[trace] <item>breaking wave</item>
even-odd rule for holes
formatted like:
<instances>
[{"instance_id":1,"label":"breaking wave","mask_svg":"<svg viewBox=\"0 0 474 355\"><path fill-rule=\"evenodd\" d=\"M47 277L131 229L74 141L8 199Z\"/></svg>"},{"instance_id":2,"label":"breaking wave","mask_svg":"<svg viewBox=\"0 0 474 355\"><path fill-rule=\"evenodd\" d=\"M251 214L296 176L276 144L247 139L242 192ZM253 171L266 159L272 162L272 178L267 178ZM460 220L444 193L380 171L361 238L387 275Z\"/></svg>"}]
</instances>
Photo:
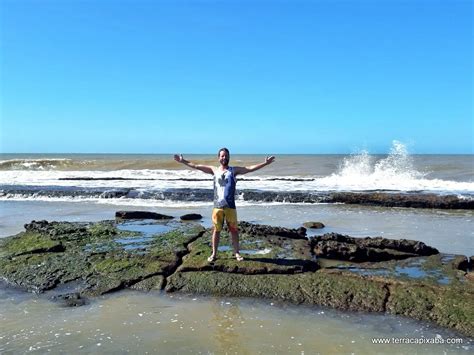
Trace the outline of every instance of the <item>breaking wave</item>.
<instances>
[{"instance_id":1,"label":"breaking wave","mask_svg":"<svg viewBox=\"0 0 474 355\"><path fill-rule=\"evenodd\" d=\"M471 193L474 191L474 183L470 182L461 182L437 179L428 179L429 171L419 171L415 168L413 158L408 152L406 146L402 143L397 141L393 141L390 153L385 157L377 158L377 156L371 155L366 151L344 158L338 171L329 176L320 179L320 185L337 190L359 191L374 190L417 191L421 191Z\"/></svg>"},{"instance_id":2,"label":"breaking wave","mask_svg":"<svg viewBox=\"0 0 474 355\"><path fill-rule=\"evenodd\" d=\"M247 190L270 191L285 193L309 193L343 191L361 192L366 191L423 192L439 194L455 194L463 196L474 196L474 183L469 172L469 158L462 158L465 166L460 171L468 175L467 181L455 181L448 178L430 178L429 167L437 168L437 159L428 164L416 164L403 143L394 140L389 155L370 155L366 150L350 156L323 157L319 156L283 157L276 163L256 173L238 177L237 190ZM13 159L0 161L0 192L7 194L13 193L23 186L35 186L47 195L47 191L54 190L58 187L77 190L76 195L88 195L87 191L98 188L102 190L125 189L151 193L176 189L198 190L212 188L212 177L196 170L184 169L167 156L163 155L158 163L151 157L124 156L111 158L83 159L79 157L71 159ZM451 162L445 159L443 166L451 171L459 171L447 165ZM329 170L321 162L332 165ZM152 164L156 164L154 168L143 168Z\"/></svg>"},{"instance_id":3,"label":"breaking wave","mask_svg":"<svg viewBox=\"0 0 474 355\"><path fill-rule=\"evenodd\" d=\"M0 170L52 170L60 168L64 168L72 165L73 161L72 159L66 159L56 158L54 159L18 159L0 160Z\"/></svg>"}]
</instances>

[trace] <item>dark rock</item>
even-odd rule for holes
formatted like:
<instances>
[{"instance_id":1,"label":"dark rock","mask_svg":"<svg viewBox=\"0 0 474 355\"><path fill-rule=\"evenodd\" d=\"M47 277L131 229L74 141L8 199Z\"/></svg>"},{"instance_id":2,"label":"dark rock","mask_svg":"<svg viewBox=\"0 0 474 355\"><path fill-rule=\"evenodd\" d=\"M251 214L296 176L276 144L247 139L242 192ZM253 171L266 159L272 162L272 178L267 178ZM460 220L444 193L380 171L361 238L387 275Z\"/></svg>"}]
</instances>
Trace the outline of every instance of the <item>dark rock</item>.
<instances>
[{"instance_id":1,"label":"dark rock","mask_svg":"<svg viewBox=\"0 0 474 355\"><path fill-rule=\"evenodd\" d=\"M304 225L304 227L311 229L321 229L325 227L325 225L323 223L319 222L306 222L302 224Z\"/></svg>"},{"instance_id":2,"label":"dark rock","mask_svg":"<svg viewBox=\"0 0 474 355\"><path fill-rule=\"evenodd\" d=\"M153 276L140 281L130 286L130 288L136 290L141 291L162 290L164 286L164 276L162 275L156 275L158 276Z\"/></svg>"},{"instance_id":3,"label":"dark rock","mask_svg":"<svg viewBox=\"0 0 474 355\"><path fill-rule=\"evenodd\" d=\"M67 222L56 223L52 222L49 226L50 227L48 233L53 240L66 240L70 241L84 238L85 236L89 236L89 232L87 228L86 224L75 224Z\"/></svg>"},{"instance_id":4,"label":"dark rock","mask_svg":"<svg viewBox=\"0 0 474 355\"><path fill-rule=\"evenodd\" d=\"M272 202L300 203L314 203L325 202L328 197L326 193L321 194L317 194L302 192L282 192L268 191L246 190L239 190L240 194L245 201Z\"/></svg>"},{"instance_id":5,"label":"dark rock","mask_svg":"<svg viewBox=\"0 0 474 355\"><path fill-rule=\"evenodd\" d=\"M173 219L174 217L157 213L153 212L145 211L118 211L114 214L116 218L125 219L145 219L164 220Z\"/></svg>"},{"instance_id":6,"label":"dark rock","mask_svg":"<svg viewBox=\"0 0 474 355\"><path fill-rule=\"evenodd\" d=\"M243 233L251 234L257 236L274 236L287 238L294 239L306 239L306 229L302 227L295 229L290 229L281 227L277 227L266 225L253 224L242 220L239 224L239 230Z\"/></svg>"},{"instance_id":7,"label":"dark rock","mask_svg":"<svg viewBox=\"0 0 474 355\"><path fill-rule=\"evenodd\" d=\"M33 221L29 223L24 225L25 230L28 231L34 231L43 232L48 229L49 225L49 222L45 220L37 221L33 220Z\"/></svg>"},{"instance_id":8,"label":"dark rock","mask_svg":"<svg viewBox=\"0 0 474 355\"><path fill-rule=\"evenodd\" d=\"M21 253L15 254L15 256L17 256L27 254L32 254L51 253L55 253L64 252L65 250L64 246L60 243L56 243L46 247L37 247L30 249L25 249L25 251Z\"/></svg>"},{"instance_id":9,"label":"dark rock","mask_svg":"<svg viewBox=\"0 0 474 355\"><path fill-rule=\"evenodd\" d=\"M373 192L280 192L270 191L240 190L241 195L245 201L279 202L300 203L339 203L354 204L371 205L391 207L434 208L445 209L474 209L474 199L468 199L459 197L455 195L440 195L424 193L402 193L377 191Z\"/></svg>"},{"instance_id":10,"label":"dark rock","mask_svg":"<svg viewBox=\"0 0 474 355\"><path fill-rule=\"evenodd\" d=\"M48 235L54 240L71 240L83 237L88 234L87 223L54 222L40 221L33 221L30 223L24 225L26 232L34 232Z\"/></svg>"},{"instance_id":11,"label":"dark rock","mask_svg":"<svg viewBox=\"0 0 474 355\"><path fill-rule=\"evenodd\" d=\"M56 302L60 303L62 306L67 307L77 307L82 306L88 303L87 299L80 297L82 296L78 293L70 293L66 294L58 295L52 297L51 299Z\"/></svg>"},{"instance_id":12,"label":"dark rock","mask_svg":"<svg viewBox=\"0 0 474 355\"><path fill-rule=\"evenodd\" d=\"M375 192L363 193L341 192L339 193L333 193L330 197L328 202L335 202L351 204L373 205L391 207L431 208L444 209L474 209L474 200L462 199L455 195L440 195L424 193L397 193Z\"/></svg>"},{"instance_id":13,"label":"dark rock","mask_svg":"<svg viewBox=\"0 0 474 355\"><path fill-rule=\"evenodd\" d=\"M393 207L427 208L450 209L474 209L474 198L454 195L439 195L428 193L415 192L405 193L385 191L349 192L296 191L290 192L264 191L241 189L239 193L245 201L299 203L338 203L371 205ZM171 189L164 191L145 191L133 189L116 189L61 186L19 186L13 187L2 186L0 196L16 196L75 197L111 198L122 197L161 200L196 201L211 201L213 197L213 189ZM203 179L182 179L188 181L201 180ZM117 177L110 180L119 180L124 178ZM108 180L102 178L98 180Z\"/></svg>"},{"instance_id":14,"label":"dark rock","mask_svg":"<svg viewBox=\"0 0 474 355\"><path fill-rule=\"evenodd\" d=\"M313 251L316 256L330 259L347 260L357 262L364 262L368 261L375 262L390 260L399 260L417 256L424 256L438 254L438 250L428 246L421 242L403 239L399 240L395 240L378 237L376 238L356 238L334 233L330 233L315 237L311 241Z\"/></svg>"},{"instance_id":15,"label":"dark rock","mask_svg":"<svg viewBox=\"0 0 474 355\"><path fill-rule=\"evenodd\" d=\"M100 194L100 198L120 198L126 196L128 194L130 190L128 189L121 189L119 190L107 190Z\"/></svg>"},{"instance_id":16,"label":"dark rock","mask_svg":"<svg viewBox=\"0 0 474 355\"><path fill-rule=\"evenodd\" d=\"M199 220L203 218L202 215L193 213L189 214L186 214L180 217L180 219L184 221L195 220Z\"/></svg>"},{"instance_id":17,"label":"dark rock","mask_svg":"<svg viewBox=\"0 0 474 355\"><path fill-rule=\"evenodd\" d=\"M454 269L463 271L467 272L468 271L470 267L470 263L469 259L465 256L459 256L461 255L457 256L456 256L452 262L452 265Z\"/></svg>"}]
</instances>

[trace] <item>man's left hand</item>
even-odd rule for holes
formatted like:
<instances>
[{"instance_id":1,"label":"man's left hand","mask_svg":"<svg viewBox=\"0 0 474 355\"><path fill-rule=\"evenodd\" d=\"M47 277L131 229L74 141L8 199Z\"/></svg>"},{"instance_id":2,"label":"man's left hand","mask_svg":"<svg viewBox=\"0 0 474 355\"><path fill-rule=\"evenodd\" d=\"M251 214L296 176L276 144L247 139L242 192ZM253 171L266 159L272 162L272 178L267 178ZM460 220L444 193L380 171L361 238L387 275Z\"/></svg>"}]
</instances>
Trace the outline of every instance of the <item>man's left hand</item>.
<instances>
[{"instance_id":1,"label":"man's left hand","mask_svg":"<svg viewBox=\"0 0 474 355\"><path fill-rule=\"evenodd\" d=\"M265 160L266 165L267 164L271 164L275 159L275 156L267 156Z\"/></svg>"}]
</instances>

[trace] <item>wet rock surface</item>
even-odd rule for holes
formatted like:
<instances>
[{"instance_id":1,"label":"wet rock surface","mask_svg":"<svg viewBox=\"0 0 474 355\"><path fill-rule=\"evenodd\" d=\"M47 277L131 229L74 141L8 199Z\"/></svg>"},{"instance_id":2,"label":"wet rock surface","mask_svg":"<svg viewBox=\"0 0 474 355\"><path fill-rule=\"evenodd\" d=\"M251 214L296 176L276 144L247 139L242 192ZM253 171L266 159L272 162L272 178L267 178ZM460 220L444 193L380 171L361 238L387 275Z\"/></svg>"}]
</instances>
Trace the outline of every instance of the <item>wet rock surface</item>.
<instances>
[{"instance_id":1,"label":"wet rock surface","mask_svg":"<svg viewBox=\"0 0 474 355\"><path fill-rule=\"evenodd\" d=\"M314 237L311 241L311 246L314 254L319 257L342 260L347 260L357 262L364 262L368 261L375 262L390 260L399 260L419 256L426 256L440 253L437 249L427 246L422 242L402 239L400 240L393 240L379 237L375 238L355 238L348 236L335 233L329 233L322 236Z\"/></svg>"},{"instance_id":2,"label":"wet rock surface","mask_svg":"<svg viewBox=\"0 0 474 355\"><path fill-rule=\"evenodd\" d=\"M312 229L321 229L325 227L325 225L323 223L319 222L307 222L303 223L303 225L305 228Z\"/></svg>"},{"instance_id":3,"label":"wet rock surface","mask_svg":"<svg viewBox=\"0 0 474 355\"><path fill-rule=\"evenodd\" d=\"M282 192L278 191L264 191L248 189L239 189L237 192L243 200L257 202L315 203L337 203L369 205L391 207L427 208L448 209L474 209L474 196L440 195L422 192L408 192L404 193L385 190L379 191L349 192L305 191ZM131 199L136 198L154 200L195 201L213 201L213 189L195 189L183 188L169 189L157 191L153 190L144 191L132 188L128 189L114 189L99 187L39 186L22 185L22 186L0 185L0 196L20 197L84 197L105 199L125 197ZM97 179L77 177L72 180L102 180ZM116 177L111 180L135 180ZM189 181L201 181L204 179L183 179Z\"/></svg>"},{"instance_id":4,"label":"wet rock surface","mask_svg":"<svg viewBox=\"0 0 474 355\"><path fill-rule=\"evenodd\" d=\"M305 228L292 229L246 223L239 223L241 254L245 260L238 262L232 252L232 244L228 232L222 231L218 259L211 263L206 261L211 251L211 230L206 230L196 222L147 220L106 221L91 223L79 223L34 221L25 226L25 231L15 236L0 239L0 278L10 284L33 292L54 294L51 299L64 306L75 307L85 303L92 297L126 288L147 291L151 289L228 296L240 296L278 299L296 303L318 304L346 310L386 312L434 322L440 325L456 329L469 336L474 336L474 281L471 270L472 260L458 255L442 254L421 242L380 238L355 238L332 233L308 239Z\"/></svg>"},{"instance_id":5,"label":"wet rock surface","mask_svg":"<svg viewBox=\"0 0 474 355\"><path fill-rule=\"evenodd\" d=\"M266 225L254 224L247 222L243 221L239 223L239 229L240 233L244 234L248 234L256 237L261 236L265 236L269 237L272 236L277 238L280 237L292 239L306 239L306 229L302 227L295 229L291 229L287 228L270 226Z\"/></svg>"},{"instance_id":6,"label":"wet rock surface","mask_svg":"<svg viewBox=\"0 0 474 355\"><path fill-rule=\"evenodd\" d=\"M455 195L441 195L426 193L389 193L381 192L359 193L335 193L331 195L330 202L338 202L350 204L375 205L377 206L396 207L425 208L450 209L474 209L474 200L468 199L462 199Z\"/></svg>"},{"instance_id":7,"label":"wet rock surface","mask_svg":"<svg viewBox=\"0 0 474 355\"><path fill-rule=\"evenodd\" d=\"M228 233L223 232L221 236L218 258L210 264L207 260L211 250L211 233L210 229L199 239L189 245L190 253L184 258L183 263L178 270L182 272L211 270L232 273L238 273L250 275L259 274L292 274L316 270L318 266L311 253L309 240L303 236L304 230L257 225L245 222L239 222L240 239L240 251L245 260L238 262L232 252L232 244Z\"/></svg>"},{"instance_id":8,"label":"wet rock surface","mask_svg":"<svg viewBox=\"0 0 474 355\"><path fill-rule=\"evenodd\" d=\"M407 193L402 193L382 191L364 192L285 192L263 191L241 190L243 200L250 201L276 202L299 203L335 203L356 204L393 207L428 208L447 209L474 209L474 199L470 198L466 199L455 195L439 195L419 192Z\"/></svg>"},{"instance_id":9,"label":"wet rock surface","mask_svg":"<svg viewBox=\"0 0 474 355\"><path fill-rule=\"evenodd\" d=\"M167 223L146 224L147 228L142 224L116 224L113 220L94 223L42 222L33 222L26 226L26 231L14 236L0 240L0 276L10 284L23 288L29 291L41 293L72 282L77 284L78 293L82 296L95 296L116 290L130 287L147 279L157 276L165 277L174 271L181 262L181 257L187 253L187 245L202 234L204 230L201 226L169 222ZM61 244L61 248L45 250L44 245L56 245Z\"/></svg>"},{"instance_id":10,"label":"wet rock surface","mask_svg":"<svg viewBox=\"0 0 474 355\"><path fill-rule=\"evenodd\" d=\"M153 212L145 211L118 211L115 213L115 217L121 219L145 219L164 220L173 219L174 217Z\"/></svg>"},{"instance_id":11,"label":"wet rock surface","mask_svg":"<svg viewBox=\"0 0 474 355\"><path fill-rule=\"evenodd\" d=\"M186 221L195 220L199 220L203 218L201 214L198 214L193 213L189 214L186 214L180 217L181 220Z\"/></svg>"},{"instance_id":12,"label":"wet rock surface","mask_svg":"<svg viewBox=\"0 0 474 355\"><path fill-rule=\"evenodd\" d=\"M57 302L63 306L66 307L75 307L82 306L86 304L87 304L87 299L83 298L79 293L68 293L66 294L62 294L55 296L51 297L51 300Z\"/></svg>"},{"instance_id":13,"label":"wet rock surface","mask_svg":"<svg viewBox=\"0 0 474 355\"><path fill-rule=\"evenodd\" d=\"M456 256L454 260L453 261L453 268L457 270L460 270L468 272L471 268L472 270L472 261L473 257L469 258L468 258L464 256Z\"/></svg>"}]
</instances>

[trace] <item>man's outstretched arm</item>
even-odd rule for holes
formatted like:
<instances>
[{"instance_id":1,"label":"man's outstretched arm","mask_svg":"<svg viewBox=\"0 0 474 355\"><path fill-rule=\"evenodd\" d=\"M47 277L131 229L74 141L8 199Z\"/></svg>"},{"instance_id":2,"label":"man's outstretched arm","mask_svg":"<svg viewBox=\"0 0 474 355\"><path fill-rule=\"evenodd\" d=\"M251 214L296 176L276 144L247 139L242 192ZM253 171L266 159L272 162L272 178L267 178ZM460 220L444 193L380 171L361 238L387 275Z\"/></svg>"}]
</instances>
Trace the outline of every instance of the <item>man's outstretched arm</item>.
<instances>
[{"instance_id":1,"label":"man's outstretched arm","mask_svg":"<svg viewBox=\"0 0 474 355\"><path fill-rule=\"evenodd\" d=\"M187 166L191 168L196 169L208 174L214 174L213 167L204 165L195 164L185 159L184 158L181 154L179 155L175 154L174 156L174 160Z\"/></svg>"},{"instance_id":2,"label":"man's outstretched arm","mask_svg":"<svg viewBox=\"0 0 474 355\"><path fill-rule=\"evenodd\" d=\"M264 162L262 163L246 167L235 167L235 174L244 174L258 170L272 163L275 159L275 157L273 156L267 156Z\"/></svg>"}]
</instances>

